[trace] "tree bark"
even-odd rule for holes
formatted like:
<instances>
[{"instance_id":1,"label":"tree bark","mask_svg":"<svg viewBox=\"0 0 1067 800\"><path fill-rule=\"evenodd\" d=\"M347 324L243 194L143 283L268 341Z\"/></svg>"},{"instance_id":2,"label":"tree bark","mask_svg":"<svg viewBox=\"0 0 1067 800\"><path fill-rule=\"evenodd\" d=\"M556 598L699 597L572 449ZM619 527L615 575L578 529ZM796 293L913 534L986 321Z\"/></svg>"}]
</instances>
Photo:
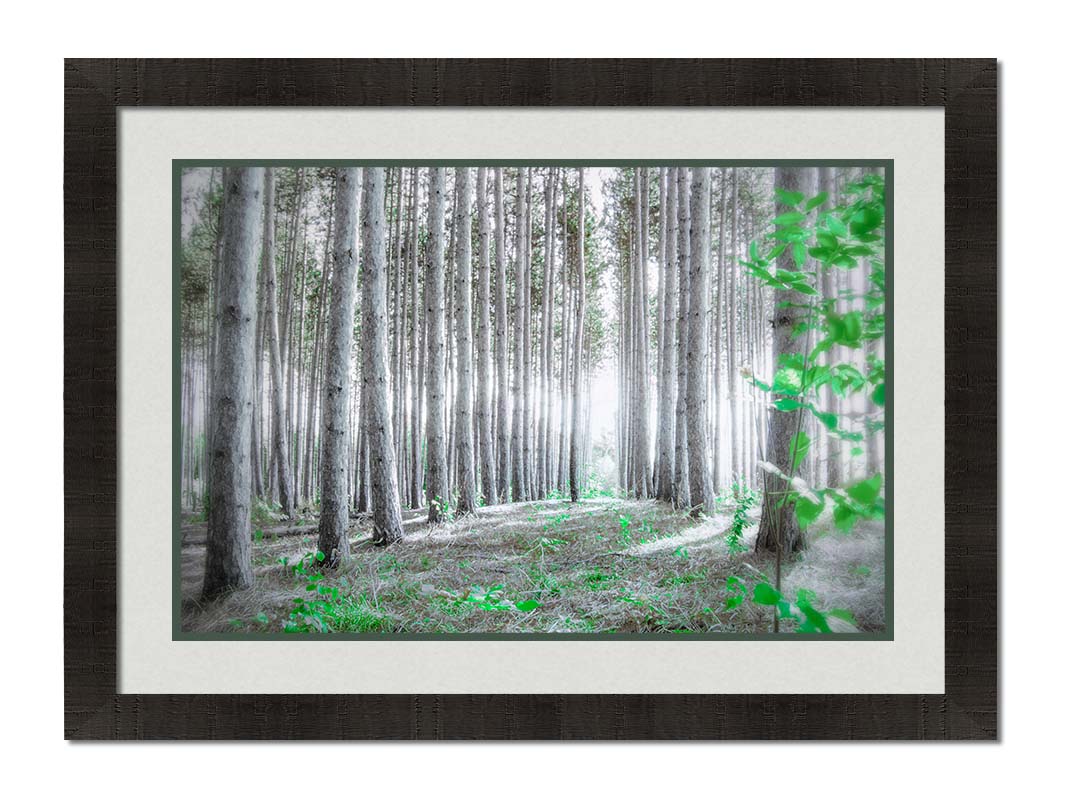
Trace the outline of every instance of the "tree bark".
<instances>
[{"instance_id":1,"label":"tree bark","mask_svg":"<svg viewBox=\"0 0 1067 800\"><path fill-rule=\"evenodd\" d=\"M707 444L707 288L710 241L709 213L710 171L707 167L692 168L692 185L690 205L691 224L693 233L690 260L687 390L687 422L690 502L693 515L698 516L712 511L713 491L709 479Z\"/></svg>"},{"instance_id":2,"label":"tree bark","mask_svg":"<svg viewBox=\"0 0 1067 800\"><path fill-rule=\"evenodd\" d=\"M490 227L488 213L487 182L487 168L479 167L477 173L478 240L479 244L478 319L478 378L477 419L479 438L482 498L486 504L494 504L496 499L495 482L496 469L492 423L491 353L490 349L491 327Z\"/></svg>"},{"instance_id":3,"label":"tree bark","mask_svg":"<svg viewBox=\"0 0 1067 800\"><path fill-rule=\"evenodd\" d=\"M348 482L348 416L351 388L351 357L356 294L356 278L359 261L356 230L359 211L361 171L355 168L336 169L334 264L334 274L329 309L329 319L322 386L322 403L320 483L322 507L319 525L318 550L325 555L325 565L332 567L349 556L348 526L349 522Z\"/></svg>"},{"instance_id":4,"label":"tree bark","mask_svg":"<svg viewBox=\"0 0 1067 800\"><path fill-rule=\"evenodd\" d=\"M447 470L445 400L445 252L444 248L445 186L445 167L430 168L427 271L424 289L426 322L426 367L425 371L426 411L426 486L429 522L433 524L445 520L445 512L450 503Z\"/></svg>"},{"instance_id":5,"label":"tree bark","mask_svg":"<svg viewBox=\"0 0 1067 800\"><path fill-rule=\"evenodd\" d=\"M511 444L511 498L513 502L526 501L526 491L525 461L523 447L524 436L523 423L525 400L524 375L525 334L524 330L526 313L524 262L526 225L525 220L525 169L520 167L518 171L516 200L517 204L513 278L515 290L514 298L513 355Z\"/></svg>"},{"instance_id":6,"label":"tree bark","mask_svg":"<svg viewBox=\"0 0 1067 800\"><path fill-rule=\"evenodd\" d=\"M365 168L362 225L364 249L361 314L362 367L361 413L365 454L368 461L373 521L373 542L383 546L399 541L403 536L392 427L389 411L389 365L387 302L387 260L385 242L384 171L380 168Z\"/></svg>"},{"instance_id":7,"label":"tree bark","mask_svg":"<svg viewBox=\"0 0 1067 800\"><path fill-rule=\"evenodd\" d=\"M496 320L495 342L496 368L495 372L497 404L496 413L496 450L497 486L494 501L507 502L510 470L508 381L508 326L507 287L505 263L505 218L503 184L503 167L496 167L494 177L494 204L495 218L494 237Z\"/></svg>"},{"instance_id":8,"label":"tree bark","mask_svg":"<svg viewBox=\"0 0 1067 800\"><path fill-rule=\"evenodd\" d=\"M249 587L253 580L251 560L251 499L252 483L250 454L254 373L255 293L256 273L260 247L257 232L264 209L264 176L262 168L239 168L226 171L226 197L221 236L223 247L219 284L215 367L212 385L210 505L202 596L208 600L229 590Z\"/></svg>"},{"instance_id":9,"label":"tree bark","mask_svg":"<svg viewBox=\"0 0 1067 800\"><path fill-rule=\"evenodd\" d=\"M262 253L266 275L266 309L272 368L272 381L274 422L273 426L275 453L278 472L278 492L282 513L287 517L293 517L295 499L293 490L288 447L287 401L277 308L276 275L274 243L274 190L273 171L269 168L265 170L263 194L264 212Z\"/></svg>"},{"instance_id":10,"label":"tree bark","mask_svg":"<svg viewBox=\"0 0 1067 800\"><path fill-rule=\"evenodd\" d=\"M585 258L584 254L585 238L584 168L579 167L577 200L578 204L578 233L576 245L577 254L576 265L578 290L577 311L575 326L574 363L571 416L572 420L571 433L569 475L571 502L578 502L580 490L579 479L579 439L580 383L585 311Z\"/></svg>"},{"instance_id":11,"label":"tree bark","mask_svg":"<svg viewBox=\"0 0 1067 800\"><path fill-rule=\"evenodd\" d=\"M688 386L688 362L689 266L690 221L689 216L690 195L689 172L687 168L681 167L676 169L675 180L675 193L677 197L677 242L676 247L678 266L678 309L676 327L677 390L675 404L674 507L687 509L690 505L688 446L688 410L687 406Z\"/></svg>"},{"instance_id":12,"label":"tree bark","mask_svg":"<svg viewBox=\"0 0 1067 800\"><path fill-rule=\"evenodd\" d=\"M458 493L456 511L460 514L470 513L476 506L476 488L472 418L472 373L471 272L470 169L461 167L456 169L455 260L455 288L457 313L455 323L456 355L455 442L457 473L455 482Z\"/></svg>"},{"instance_id":13,"label":"tree bark","mask_svg":"<svg viewBox=\"0 0 1067 800\"><path fill-rule=\"evenodd\" d=\"M796 521L793 504L782 502L790 487L785 480L765 470L762 512L755 548L756 552L775 552L780 550L784 556L805 548L804 536ZM774 308L770 322L772 337L772 369L776 369L782 355L799 352L800 343L793 339L793 330L797 320L798 308L804 304L805 298L798 291L775 290ZM802 412L784 412L771 407L768 414L767 450L765 460L787 475L791 473L790 443L797 431L797 415ZM775 169L775 186L783 190L799 192L807 198L813 194L814 170L809 168L784 167ZM796 270L793 247L787 247L777 259L777 269ZM780 215L795 209L778 199L775 214Z\"/></svg>"},{"instance_id":14,"label":"tree bark","mask_svg":"<svg viewBox=\"0 0 1067 800\"><path fill-rule=\"evenodd\" d=\"M677 266L676 261L677 198L672 181L675 169L661 170L660 229L662 261L661 274L663 278L658 290L660 315L659 348L660 352L657 409L658 422L657 433L658 450L656 463L657 473L655 483L657 499L670 502L674 497L673 482L675 446L674 430L677 383L675 361L675 329L677 308L676 289Z\"/></svg>"}]
</instances>

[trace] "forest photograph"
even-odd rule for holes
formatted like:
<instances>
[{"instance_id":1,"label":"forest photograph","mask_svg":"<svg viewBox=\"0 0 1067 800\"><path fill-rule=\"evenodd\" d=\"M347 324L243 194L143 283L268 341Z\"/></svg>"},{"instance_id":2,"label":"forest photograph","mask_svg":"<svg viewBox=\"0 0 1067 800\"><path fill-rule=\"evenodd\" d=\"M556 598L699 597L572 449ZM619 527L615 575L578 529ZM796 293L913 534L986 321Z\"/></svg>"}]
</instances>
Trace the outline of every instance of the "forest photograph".
<instances>
[{"instance_id":1,"label":"forest photograph","mask_svg":"<svg viewBox=\"0 0 1067 800\"><path fill-rule=\"evenodd\" d=\"M173 368L175 636L222 638L507 637L892 638L892 325L892 162L347 162L176 162L174 187L175 353Z\"/></svg>"}]
</instances>

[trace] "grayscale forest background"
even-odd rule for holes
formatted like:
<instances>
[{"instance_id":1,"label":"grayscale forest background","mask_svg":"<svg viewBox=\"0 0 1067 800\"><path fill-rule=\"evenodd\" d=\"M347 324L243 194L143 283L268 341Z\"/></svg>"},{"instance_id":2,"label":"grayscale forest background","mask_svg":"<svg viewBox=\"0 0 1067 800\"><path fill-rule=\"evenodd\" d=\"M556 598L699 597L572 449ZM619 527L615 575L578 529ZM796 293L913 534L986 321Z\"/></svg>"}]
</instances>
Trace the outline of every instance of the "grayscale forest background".
<instances>
[{"instance_id":1,"label":"grayscale forest background","mask_svg":"<svg viewBox=\"0 0 1067 800\"><path fill-rule=\"evenodd\" d=\"M183 170L181 190L181 397L182 623L185 630L234 633L855 633L885 629L885 175L870 167L468 166L201 168Z\"/></svg>"}]
</instances>

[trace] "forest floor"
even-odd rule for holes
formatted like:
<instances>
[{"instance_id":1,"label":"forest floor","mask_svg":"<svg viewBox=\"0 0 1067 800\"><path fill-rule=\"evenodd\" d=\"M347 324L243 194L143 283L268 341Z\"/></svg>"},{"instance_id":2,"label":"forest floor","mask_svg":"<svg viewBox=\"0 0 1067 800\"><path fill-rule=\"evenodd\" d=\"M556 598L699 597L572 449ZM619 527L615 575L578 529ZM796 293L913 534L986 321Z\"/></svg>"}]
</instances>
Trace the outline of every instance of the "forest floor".
<instances>
[{"instance_id":1,"label":"forest floor","mask_svg":"<svg viewBox=\"0 0 1067 800\"><path fill-rule=\"evenodd\" d=\"M752 554L760 510L753 508L744 532L747 551L732 555L725 540L735 510L727 505L701 521L658 502L599 497L579 501L549 500L485 507L453 522L429 528L425 511L405 511L405 540L386 549L372 546L369 517L356 517L351 528L352 557L337 570L323 574L315 561L315 518L285 521L261 518L253 542L254 586L201 606L198 596L202 581L206 529L200 517L187 517L182 529L182 629L189 632L250 633L293 631L339 631L393 633L745 633L770 631L772 608L748 602L726 611L727 580L734 575L750 586L774 575L774 558ZM856 627L836 619L830 621L838 631L879 631L884 629L884 532L882 524L859 526L847 535L836 531L829 522L808 530L809 547L800 558L783 563L783 593L794 599L799 588L815 591L819 608L844 608L852 614Z\"/></svg>"}]
</instances>

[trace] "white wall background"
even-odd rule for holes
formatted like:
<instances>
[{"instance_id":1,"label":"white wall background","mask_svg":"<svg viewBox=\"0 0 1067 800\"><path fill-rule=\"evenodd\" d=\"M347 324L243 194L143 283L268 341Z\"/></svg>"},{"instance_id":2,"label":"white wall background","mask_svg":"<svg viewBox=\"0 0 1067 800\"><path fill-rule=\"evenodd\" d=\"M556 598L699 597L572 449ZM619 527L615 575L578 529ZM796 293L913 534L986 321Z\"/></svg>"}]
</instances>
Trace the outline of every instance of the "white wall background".
<instances>
[{"instance_id":1,"label":"white wall background","mask_svg":"<svg viewBox=\"0 0 1067 800\"><path fill-rule=\"evenodd\" d=\"M6 169L1 200L5 222L0 341L4 341L2 409L6 458L2 459L7 534L3 732L4 784L11 796L146 797L296 797L311 792L381 795L399 785L408 797L467 797L493 793L516 797L558 798L592 794L617 797L750 796L901 798L1027 796L1062 784L1063 701L1044 691L1062 683L1062 660L1057 658L1063 580L1049 571L1060 564L1062 466L1049 453L1063 454L1064 434L1052 396L1063 396L1048 352L1059 339L1066 282L1054 222L1063 205L1062 126L1056 120L1061 48L1060 29L1037 2L930 3L913 0L848 6L764 2L756 4L689 3L591 8L567 0L529 4L482 3L484 13L459 13L459 3L339 4L337 9L277 2L243 5L191 0L151 12L141 3L86 3L59 9L26 3L6 10L4 40ZM62 522L62 197L62 55L181 55L548 56L996 56L1002 59L1002 448L1002 745L466 745L281 745L70 745L62 742L61 542ZM345 778L333 783L311 765L326 756L344 768ZM1038 236L1044 218L1051 233Z\"/></svg>"}]
</instances>

